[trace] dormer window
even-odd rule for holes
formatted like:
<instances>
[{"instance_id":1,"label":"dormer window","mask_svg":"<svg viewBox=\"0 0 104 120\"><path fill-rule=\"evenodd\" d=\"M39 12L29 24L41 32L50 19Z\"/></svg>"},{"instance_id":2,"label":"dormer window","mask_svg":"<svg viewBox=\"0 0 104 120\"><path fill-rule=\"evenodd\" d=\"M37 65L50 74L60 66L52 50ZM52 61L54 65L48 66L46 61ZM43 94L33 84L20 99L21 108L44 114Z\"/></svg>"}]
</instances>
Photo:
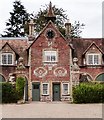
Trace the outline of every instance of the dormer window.
<instances>
[{"instance_id":1,"label":"dormer window","mask_svg":"<svg viewBox=\"0 0 104 120\"><path fill-rule=\"evenodd\" d=\"M1 64L4 65L13 65L13 54L11 53L2 53L1 56Z\"/></svg>"},{"instance_id":2,"label":"dormer window","mask_svg":"<svg viewBox=\"0 0 104 120\"><path fill-rule=\"evenodd\" d=\"M100 54L87 54L87 65L101 65L101 58Z\"/></svg>"}]
</instances>

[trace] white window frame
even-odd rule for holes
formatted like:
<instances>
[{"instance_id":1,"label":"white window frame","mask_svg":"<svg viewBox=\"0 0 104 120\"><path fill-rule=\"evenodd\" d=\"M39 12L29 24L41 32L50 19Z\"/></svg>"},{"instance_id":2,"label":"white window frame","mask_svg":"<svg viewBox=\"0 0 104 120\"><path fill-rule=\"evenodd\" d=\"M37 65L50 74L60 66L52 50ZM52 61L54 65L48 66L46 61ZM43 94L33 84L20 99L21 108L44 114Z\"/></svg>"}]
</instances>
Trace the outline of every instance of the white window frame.
<instances>
[{"instance_id":1,"label":"white window frame","mask_svg":"<svg viewBox=\"0 0 104 120\"><path fill-rule=\"evenodd\" d=\"M14 57L13 59L13 54L11 53L1 53L1 65L13 65ZM7 56L6 64L3 64L2 59L2 55L7 55L5 56L11 55L12 57L12 63L10 64L8 64L8 58Z\"/></svg>"},{"instance_id":2,"label":"white window frame","mask_svg":"<svg viewBox=\"0 0 104 120\"><path fill-rule=\"evenodd\" d=\"M53 63L58 62L58 51L56 50L44 50L43 53L43 62L49 63ZM52 61L51 59L53 59L51 57L53 56L49 53L53 52L54 53L52 53L54 57L55 55L55 60ZM45 54L49 54L50 59L49 57L50 60L48 60L47 61L46 56L49 56Z\"/></svg>"},{"instance_id":3,"label":"white window frame","mask_svg":"<svg viewBox=\"0 0 104 120\"><path fill-rule=\"evenodd\" d=\"M42 95L49 95L49 83L42 83ZM47 85L47 94L44 94L43 85Z\"/></svg>"},{"instance_id":4,"label":"white window frame","mask_svg":"<svg viewBox=\"0 0 104 120\"><path fill-rule=\"evenodd\" d=\"M68 95L69 93L69 83L62 83L62 95ZM67 93L64 93L64 85L68 84L66 85L68 85L68 89Z\"/></svg>"},{"instance_id":5,"label":"white window frame","mask_svg":"<svg viewBox=\"0 0 104 120\"><path fill-rule=\"evenodd\" d=\"M87 65L101 65L101 54L92 53L88 53L90 54L87 54ZM96 54L98 57L98 64L96 64L94 60L95 60L94 57ZM92 55L92 64L89 64L89 55Z\"/></svg>"}]
</instances>

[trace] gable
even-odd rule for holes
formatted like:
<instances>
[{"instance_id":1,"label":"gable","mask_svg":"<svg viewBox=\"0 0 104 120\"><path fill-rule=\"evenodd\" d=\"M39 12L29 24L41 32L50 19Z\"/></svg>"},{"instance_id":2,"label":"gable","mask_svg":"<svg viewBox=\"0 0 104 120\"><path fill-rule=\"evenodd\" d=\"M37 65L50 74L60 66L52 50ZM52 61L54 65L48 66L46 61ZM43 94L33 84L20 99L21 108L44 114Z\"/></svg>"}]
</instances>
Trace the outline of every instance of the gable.
<instances>
[{"instance_id":1,"label":"gable","mask_svg":"<svg viewBox=\"0 0 104 120\"><path fill-rule=\"evenodd\" d=\"M72 48L64 37L58 29L51 20L50 20L40 33L38 36L34 41L29 47L28 49L37 41L41 39L43 39L43 41L44 43L44 40L48 40L49 38L47 36L48 31L51 30L54 32L54 36L53 40L57 39L55 40L59 40L61 41L59 42L64 41L64 43L68 45ZM56 42L57 42L58 41L56 41Z\"/></svg>"},{"instance_id":2,"label":"gable","mask_svg":"<svg viewBox=\"0 0 104 120\"><path fill-rule=\"evenodd\" d=\"M3 45L0 51L5 52L10 52L14 53L18 55L16 51L9 45L10 44L6 42L4 45L4 47Z\"/></svg>"},{"instance_id":3,"label":"gable","mask_svg":"<svg viewBox=\"0 0 104 120\"><path fill-rule=\"evenodd\" d=\"M87 53L103 53L103 52L94 42L84 51L83 55Z\"/></svg>"}]
</instances>

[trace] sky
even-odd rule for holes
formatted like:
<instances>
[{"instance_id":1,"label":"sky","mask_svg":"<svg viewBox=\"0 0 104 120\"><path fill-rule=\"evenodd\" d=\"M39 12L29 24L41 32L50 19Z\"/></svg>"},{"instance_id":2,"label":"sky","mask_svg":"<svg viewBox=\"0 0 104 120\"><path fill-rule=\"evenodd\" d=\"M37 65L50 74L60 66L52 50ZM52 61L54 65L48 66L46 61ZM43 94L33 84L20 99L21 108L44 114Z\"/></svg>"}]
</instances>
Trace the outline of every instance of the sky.
<instances>
[{"instance_id":1,"label":"sky","mask_svg":"<svg viewBox=\"0 0 104 120\"><path fill-rule=\"evenodd\" d=\"M103 0L71 0L51 0L52 4L59 8L63 8L63 10L67 11L65 12L68 16L68 18L72 24L76 21L80 21L80 23L84 23L85 25L85 26L81 35L84 38L101 38L102 36L102 4ZM10 13L8 13L13 11L13 2L16 0L0 0L0 34L2 34L6 27L6 23L10 17ZM49 4L50 0L21 0L22 4L26 8L27 12L32 13L32 12L36 13L38 12L40 8L44 8L42 6L46 5L44 4Z\"/></svg>"}]
</instances>

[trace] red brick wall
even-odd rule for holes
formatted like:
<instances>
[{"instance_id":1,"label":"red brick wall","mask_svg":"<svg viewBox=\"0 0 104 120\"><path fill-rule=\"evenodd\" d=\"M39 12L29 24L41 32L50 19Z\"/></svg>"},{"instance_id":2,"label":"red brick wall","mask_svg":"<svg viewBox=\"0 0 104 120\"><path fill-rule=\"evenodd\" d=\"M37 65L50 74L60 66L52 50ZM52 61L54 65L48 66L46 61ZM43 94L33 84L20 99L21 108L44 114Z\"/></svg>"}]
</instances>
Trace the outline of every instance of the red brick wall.
<instances>
[{"instance_id":1,"label":"red brick wall","mask_svg":"<svg viewBox=\"0 0 104 120\"><path fill-rule=\"evenodd\" d=\"M100 74L104 72L104 68L100 67L88 67L86 68L81 68L81 70L80 71L84 73L84 72L89 74L91 76L94 81L96 77Z\"/></svg>"},{"instance_id":2,"label":"red brick wall","mask_svg":"<svg viewBox=\"0 0 104 120\"><path fill-rule=\"evenodd\" d=\"M31 67L32 65L31 77L32 81L38 81L39 79L39 81L43 80L41 81L45 80L48 81L46 80L61 81L68 81L70 76L69 77L70 73L69 69L70 61L69 63L70 59L70 48L67 43L64 39L55 28L52 28L54 27L50 24L47 28L48 28L52 27L50 28L54 29L55 33L57 34L55 38L51 41L53 41L53 43L51 47L49 46L48 45L48 41L44 34L45 34L46 31L43 31L43 32L33 44L31 47ZM43 50L46 49L52 49L50 48L58 50L58 61L57 65L56 65L51 69L53 70L48 70L48 69L47 65L44 65L43 60ZM47 69L48 71L47 75L45 77L41 78L40 78L35 75L34 74L34 70L39 67L43 67ZM67 70L67 74L63 77L57 77L53 74L55 69L56 68L58 67L62 67L66 69Z\"/></svg>"}]
</instances>

